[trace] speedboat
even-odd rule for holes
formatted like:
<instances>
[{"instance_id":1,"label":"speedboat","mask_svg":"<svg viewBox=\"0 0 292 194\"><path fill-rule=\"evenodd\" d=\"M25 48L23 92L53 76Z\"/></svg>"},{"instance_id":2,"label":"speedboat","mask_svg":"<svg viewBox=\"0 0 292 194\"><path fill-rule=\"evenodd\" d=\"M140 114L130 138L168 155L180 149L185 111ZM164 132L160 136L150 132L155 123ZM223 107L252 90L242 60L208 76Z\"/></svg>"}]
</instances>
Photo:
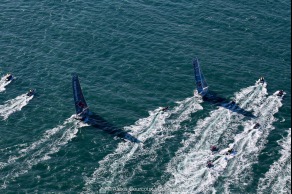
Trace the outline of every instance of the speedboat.
<instances>
[{"instance_id":1,"label":"speedboat","mask_svg":"<svg viewBox=\"0 0 292 194\"><path fill-rule=\"evenodd\" d=\"M33 96L35 93L35 89L30 89L28 93L26 95L29 97Z\"/></svg>"},{"instance_id":2,"label":"speedboat","mask_svg":"<svg viewBox=\"0 0 292 194\"><path fill-rule=\"evenodd\" d=\"M284 96L284 91L283 90L279 90L276 94L277 96L282 97Z\"/></svg>"},{"instance_id":3,"label":"speedboat","mask_svg":"<svg viewBox=\"0 0 292 194\"><path fill-rule=\"evenodd\" d=\"M12 74L7 74L5 80L6 82L10 82L9 81L13 80L13 78Z\"/></svg>"}]
</instances>

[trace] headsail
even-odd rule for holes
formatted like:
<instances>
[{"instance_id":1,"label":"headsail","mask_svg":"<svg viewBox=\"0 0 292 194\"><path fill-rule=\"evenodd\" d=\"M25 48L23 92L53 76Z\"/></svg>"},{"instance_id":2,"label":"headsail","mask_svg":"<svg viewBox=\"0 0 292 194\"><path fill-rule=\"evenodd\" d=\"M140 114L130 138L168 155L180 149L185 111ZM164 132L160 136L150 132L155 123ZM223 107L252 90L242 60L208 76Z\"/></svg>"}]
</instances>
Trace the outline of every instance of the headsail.
<instances>
[{"instance_id":1,"label":"headsail","mask_svg":"<svg viewBox=\"0 0 292 194\"><path fill-rule=\"evenodd\" d=\"M89 110L88 111L88 107L84 97L82 91L80 84L79 79L77 74L73 74L72 81L73 91L75 106L76 110L76 114L79 115L87 115Z\"/></svg>"},{"instance_id":2,"label":"headsail","mask_svg":"<svg viewBox=\"0 0 292 194\"><path fill-rule=\"evenodd\" d=\"M193 62L195 75L195 79L198 93L202 96L206 95L208 91L208 85L201 70L199 62L197 58L195 58Z\"/></svg>"}]
</instances>

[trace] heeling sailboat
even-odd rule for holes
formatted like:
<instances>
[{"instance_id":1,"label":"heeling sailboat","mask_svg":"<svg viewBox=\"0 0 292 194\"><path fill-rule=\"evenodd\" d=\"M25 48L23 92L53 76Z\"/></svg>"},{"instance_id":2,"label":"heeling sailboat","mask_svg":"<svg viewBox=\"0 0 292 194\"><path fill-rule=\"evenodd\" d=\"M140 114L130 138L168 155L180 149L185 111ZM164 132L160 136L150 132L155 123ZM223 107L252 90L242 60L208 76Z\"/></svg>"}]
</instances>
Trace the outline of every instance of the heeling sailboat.
<instances>
[{"instance_id":1,"label":"heeling sailboat","mask_svg":"<svg viewBox=\"0 0 292 194\"><path fill-rule=\"evenodd\" d=\"M199 62L197 58L196 57L193 61L194 71L195 75L195 79L198 93L199 94L202 96L205 96L208 92L208 85L205 79L200 66Z\"/></svg>"},{"instance_id":2,"label":"heeling sailboat","mask_svg":"<svg viewBox=\"0 0 292 194\"><path fill-rule=\"evenodd\" d=\"M120 129L113 126L101 117L89 111L89 108L87 104L83 95L78 76L77 74L73 74L72 81L73 92L74 100L76 111L76 116L75 118L84 122L92 126L105 131L110 134L112 134L125 140L125 141L129 141L135 143L140 143L140 141L128 133Z\"/></svg>"},{"instance_id":3,"label":"heeling sailboat","mask_svg":"<svg viewBox=\"0 0 292 194\"><path fill-rule=\"evenodd\" d=\"M80 84L79 79L77 74L73 74L72 81L73 92L74 100L76 111L77 119L83 120L87 117L89 113L89 109L84 97Z\"/></svg>"}]
</instances>

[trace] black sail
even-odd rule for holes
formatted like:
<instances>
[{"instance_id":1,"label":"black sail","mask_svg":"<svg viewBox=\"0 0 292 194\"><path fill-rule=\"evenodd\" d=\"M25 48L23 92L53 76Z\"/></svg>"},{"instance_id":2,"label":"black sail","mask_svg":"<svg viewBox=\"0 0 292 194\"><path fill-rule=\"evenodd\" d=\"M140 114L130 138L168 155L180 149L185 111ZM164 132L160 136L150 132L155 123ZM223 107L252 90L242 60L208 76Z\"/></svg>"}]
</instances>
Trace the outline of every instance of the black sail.
<instances>
[{"instance_id":1,"label":"black sail","mask_svg":"<svg viewBox=\"0 0 292 194\"><path fill-rule=\"evenodd\" d=\"M73 93L75 105L76 110L76 114L79 114L83 112L88 111L88 107L83 94L82 91L80 84L79 79L77 74L73 74L72 81Z\"/></svg>"}]
</instances>

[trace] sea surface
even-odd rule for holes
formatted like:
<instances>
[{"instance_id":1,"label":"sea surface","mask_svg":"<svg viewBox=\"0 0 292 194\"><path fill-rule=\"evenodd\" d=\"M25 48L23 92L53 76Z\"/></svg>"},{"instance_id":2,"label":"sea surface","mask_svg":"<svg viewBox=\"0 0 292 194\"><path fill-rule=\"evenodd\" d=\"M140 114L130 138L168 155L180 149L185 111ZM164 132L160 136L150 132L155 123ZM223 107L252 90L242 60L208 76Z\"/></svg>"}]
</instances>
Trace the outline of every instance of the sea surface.
<instances>
[{"instance_id":1,"label":"sea surface","mask_svg":"<svg viewBox=\"0 0 292 194\"><path fill-rule=\"evenodd\" d=\"M291 0L256 0L252 1L234 0L193 1L189 0L122 0L118 1L102 0L98 1L88 0L1 0L0 5L0 184L0 193L180 193L198 194L205 193L291 193L291 105ZM72 73L78 73L84 94L91 111L100 117L104 124L99 127L93 127L73 119L75 112L72 89ZM204 100L194 93L195 87L192 62L194 57L198 58L208 83L213 100ZM141 140L140 144L128 142L107 132L107 127L122 130ZM236 152L235 156L226 156L221 151L232 146ZM4 81L6 73L14 74L14 80L8 83ZM209 149L212 144L218 146L221 152L213 153ZM30 98L25 95L31 89L36 89L36 95ZM274 94L281 89L286 93L283 99ZM255 83L262 75L266 78L266 84ZM230 100L236 101L236 108L228 105ZM259 129L252 129L255 122L261 125ZM206 167L208 161L213 161L213 168ZM159 110L166 106L170 107L166 113ZM219 98L224 100L215 104Z\"/></svg>"}]
</instances>

